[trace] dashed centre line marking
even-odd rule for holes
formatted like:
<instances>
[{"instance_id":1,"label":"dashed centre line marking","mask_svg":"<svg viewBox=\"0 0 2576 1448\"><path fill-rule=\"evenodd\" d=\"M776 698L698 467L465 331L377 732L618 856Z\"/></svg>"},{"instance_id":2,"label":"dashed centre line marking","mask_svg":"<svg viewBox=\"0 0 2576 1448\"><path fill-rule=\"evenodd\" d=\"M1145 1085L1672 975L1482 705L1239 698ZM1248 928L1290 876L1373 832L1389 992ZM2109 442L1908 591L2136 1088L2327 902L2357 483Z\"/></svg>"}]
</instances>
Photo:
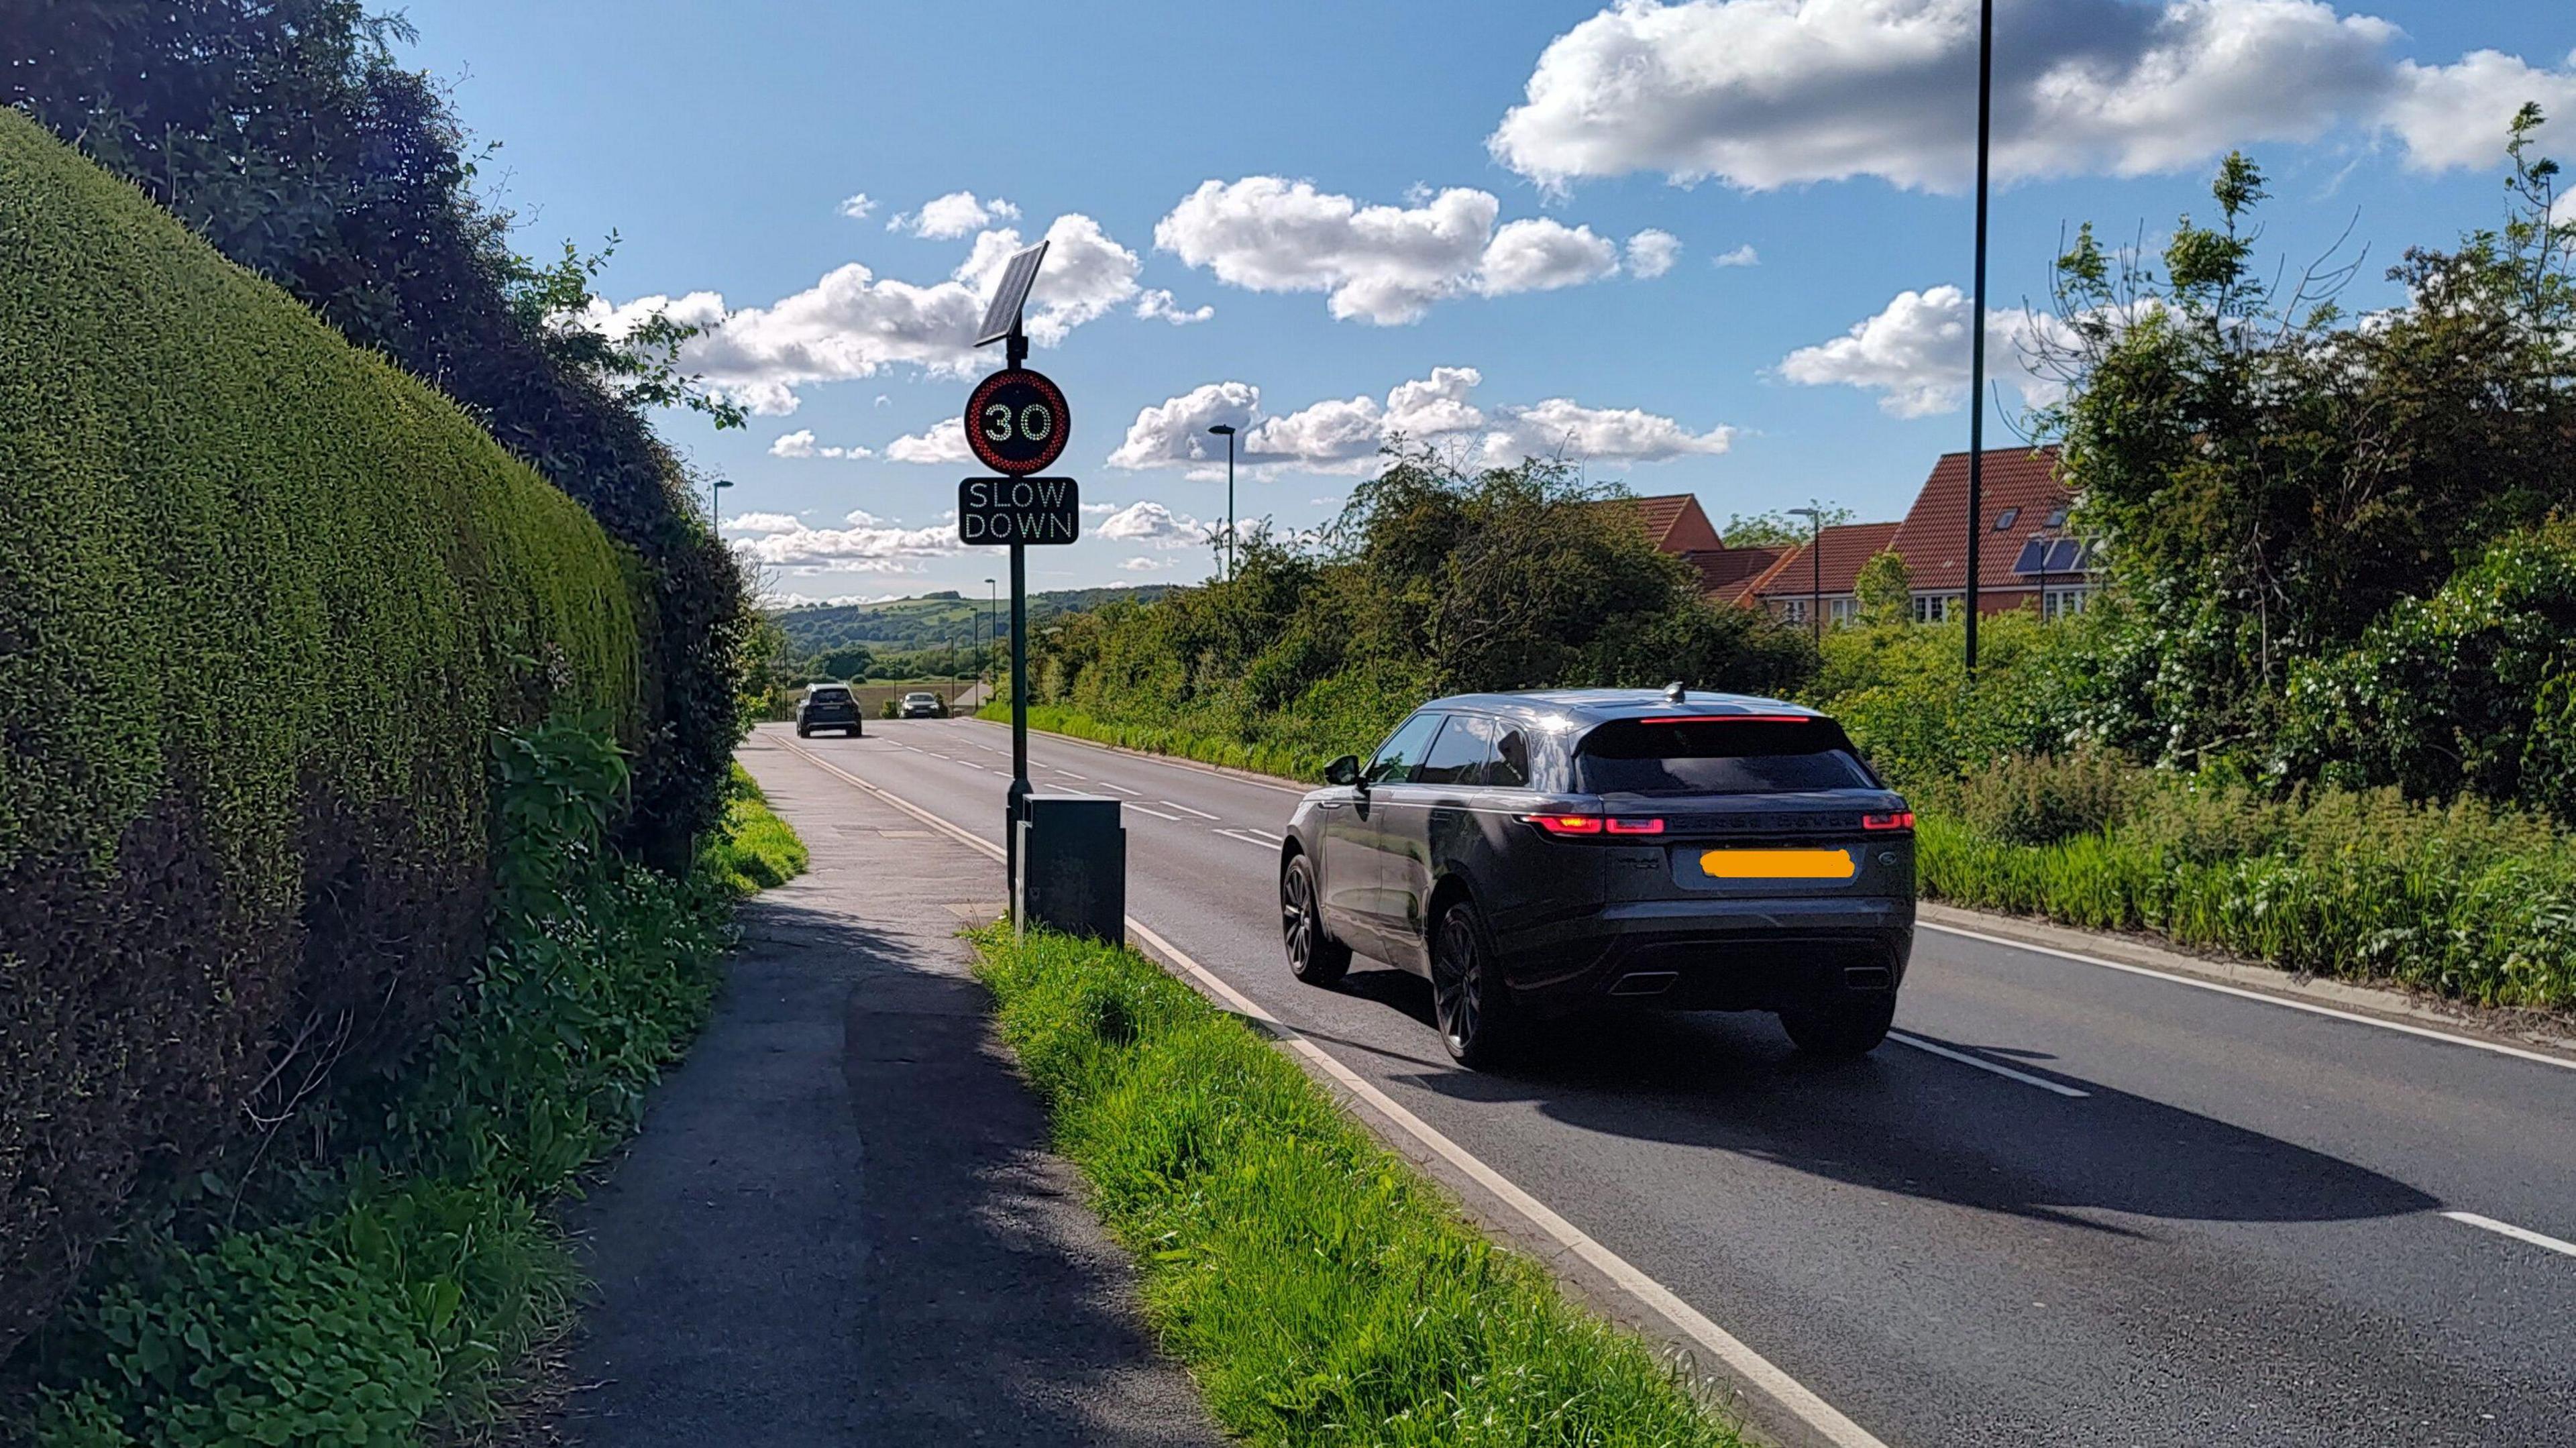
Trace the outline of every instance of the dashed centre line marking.
<instances>
[{"instance_id":1,"label":"dashed centre line marking","mask_svg":"<svg viewBox=\"0 0 2576 1448\"><path fill-rule=\"evenodd\" d=\"M2478 1214L2461 1211L2445 1211L2440 1214L2450 1220L2491 1232L2537 1247L2571 1257L2576 1257L2576 1244Z\"/></svg>"},{"instance_id":2,"label":"dashed centre line marking","mask_svg":"<svg viewBox=\"0 0 2576 1448\"><path fill-rule=\"evenodd\" d=\"M1275 849L1283 841L1277 837L1261 838L1263 832L1236 828L1214 828L1211 833L1252 845L1265 850Z\"/></svg>"},{"instance_id":3,"label":"dashed centre line marking","mask_svg":"<svg viewBox=\"0 0 2576 1448\"><path fill-rule=\"evenodd\" d=\"M1219 820L1220 816L1169 800L1158 801L1169 808L1206 820Z\"/></svg>"},{"instance_id":4,"label":"dashed centre line marking","mask_svg":"<svg viewBox=\"0 0 2576 1448\"><path fill-rule=\"evenodd\" d=\"M1136 812L1171 821L1178 821L1180 816L1165 813L1130 801L1125 807Z\"/></svg>"},{"instance_id":5,"label":"dashed centre line marking","mask_svg":"<svg viewBox=\"0 0 2576 1448\"><path fill-rule=\"evenodd\" d=\"M1891 1031L1886 1039L2072 1099L2089 1098L2089 1092L2020 1071L1986 1059L1901 1032Z\"/></svg>"}]
</instances>

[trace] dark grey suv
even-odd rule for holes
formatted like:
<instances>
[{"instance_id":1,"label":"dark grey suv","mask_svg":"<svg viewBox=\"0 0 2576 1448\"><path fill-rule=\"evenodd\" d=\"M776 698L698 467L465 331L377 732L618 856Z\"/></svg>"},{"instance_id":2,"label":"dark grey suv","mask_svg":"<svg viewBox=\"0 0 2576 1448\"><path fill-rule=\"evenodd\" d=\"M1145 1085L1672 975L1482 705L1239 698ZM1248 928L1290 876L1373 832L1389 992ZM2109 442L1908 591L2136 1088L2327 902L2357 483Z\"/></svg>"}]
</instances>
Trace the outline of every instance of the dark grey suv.
<instances>
[{"instance_id":1,"label":"dark grey suv","mask_svg":"<svg viewBox=\"0 0 2576 1448\"><path fill-rule=\"evenodd\" d=\"M1473 1067L1497 1061L1538 1022L1598 1002L1632 1001L1681 1010L1774 1010L1802 1050L1852 1056L1874 1049L1887 1033L1912 943L1915 904L1913 816L1826 715L1775 700L1681 690L1604 690L1458 696L1430 702L1403 722L1365 765L1346 755L1296 808L1281 855L1281 904L1289 965L1301 981L1328 986L1342 977L1354 949L1430 978L1439 1030L1454 1058Z\"/></svg>"},{"instance_id":2,"label":"dark grey suv","mask_svg":"<svg viewBox=\"0 0 2576 1448\"><path fill-rule=\"evenodd\" d=\"M819 729L840 729L851 737L863 736L863 724L856 699L849 687L835 683L818 683L809 686L797 707L795 726L798 737L808 737Z\"/></svg>"}]
</instances>

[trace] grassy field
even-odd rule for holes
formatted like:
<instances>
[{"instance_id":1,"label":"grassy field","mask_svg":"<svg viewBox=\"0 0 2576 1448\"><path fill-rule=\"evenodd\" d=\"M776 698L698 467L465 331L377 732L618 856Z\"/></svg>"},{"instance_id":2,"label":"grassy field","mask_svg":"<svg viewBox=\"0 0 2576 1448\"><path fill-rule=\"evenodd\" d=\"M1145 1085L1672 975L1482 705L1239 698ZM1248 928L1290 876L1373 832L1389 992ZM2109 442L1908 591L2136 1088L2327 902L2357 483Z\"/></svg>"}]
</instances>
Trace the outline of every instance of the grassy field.
<instances>
[{"instance_id":1,"label":"grassy field","mask_svg":"<svg viewBox=\"0 0 2576 1448\"><path fill-rule=\"evenodd\" d=\"M791 608L773 615L787 637L789 654L799 656L856 644L879 649L908 650L954 644L972 647L986 637L997 620L1007 622L1008 601L951 595L897 599L873 603ZM1112 600L1151 601L1169 590L1168 584L1135 587L1086 589L1033 593L1027 601L1032 626L1064 613L1089 609Z\"/></svg>"},{"instance_id":2,"label":"grassy field","mask_svg":"<svg viewBox=\"0 0 2576 1448\"><path fill-rule=\"evenodd\" d=\"M1427 1182L1341 1112L1324 1091L1250 1029L1132 951L1038 931L1019 941L997 927L977 935L978 973L999 997L1001 1030L1053 1112L1058 1147L1089 1178L1094 1206L1143 1269L1147 1310L1166 1350L1188 1365L1221 1425L1252 1444L1557 1448L1740 1443L1642 1343L1568 1303L1539 1266L1486 1240Z\"/></svg>"}]
</instances>

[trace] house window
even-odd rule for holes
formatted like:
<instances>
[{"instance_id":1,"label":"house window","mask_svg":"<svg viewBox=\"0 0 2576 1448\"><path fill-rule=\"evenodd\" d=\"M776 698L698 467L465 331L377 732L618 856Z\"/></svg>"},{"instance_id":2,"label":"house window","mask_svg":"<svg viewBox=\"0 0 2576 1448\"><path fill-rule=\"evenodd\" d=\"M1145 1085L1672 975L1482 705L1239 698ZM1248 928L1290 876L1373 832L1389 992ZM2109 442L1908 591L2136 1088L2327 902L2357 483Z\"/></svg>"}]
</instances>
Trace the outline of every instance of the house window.
<instances>
[{"instance_id":1,"label":"house window","mask_svg":"<svg viewBox=\"0 0 2576 1448\"><path fill-rule=\"evenodd\" d=\"M1962 616L1964 596L1959 594L1916 594L1913 599L1914 620L1921 623L1938 623Z\"/></svg>"},{"instance_id":2,"label":"house window","mask_svg":"<svg viewBox=\"0 0 2576 1448\"><path fill-rule=\"evenodd\" d=\"M2051 530L2062 528L2066 523L2069 516L2069 507L2063 503L2053 507L2047 516L2046 527Z\"/></svg>"},{"instance_id":3,"label":"house window","mask_svg":"<svg viewBox=\"0 0 2576 1448\"><path fill-rule=\"evenodd\" d=\"M2003 510L1997 517L1993 525L1993 531L2000 533L2009 530L2017 520L2021 509L2017 506Z\"/></svg>"},{"instance_id":4,"label":"house window","mask_svg":"<svg viewBox=\"0 0 2576 1448\"><path fill-rule=\"evenodd\" d=\"M1828 601L1828 617L1830 622L1836 625L1848 624L1858 617L1858 607L1856 598L1836 598Z\"/></svg>"},{"instance_id":5,"label":"house window","mask_svg":"<svg viewBox=\"0 0 2576 1448\"><path fill-rule=\"evenodd\" d=\"M2078 614L2084 612L2091 589L2082 588L2052 589L2047 591L2044 606L2044 616L2051 619Z\"/></svg>"},{"instance_id":6,"label":"house window","mask_svg":"<svg viewBox=\"0 0 2576 1448\"><path fill-rule=\"evenodd\" d=\"M1784 616L1788 621L1802 623L1808 619L1808 599L1802 597L1789 599L1784 602Z\"/></svg>"}]
</instances>

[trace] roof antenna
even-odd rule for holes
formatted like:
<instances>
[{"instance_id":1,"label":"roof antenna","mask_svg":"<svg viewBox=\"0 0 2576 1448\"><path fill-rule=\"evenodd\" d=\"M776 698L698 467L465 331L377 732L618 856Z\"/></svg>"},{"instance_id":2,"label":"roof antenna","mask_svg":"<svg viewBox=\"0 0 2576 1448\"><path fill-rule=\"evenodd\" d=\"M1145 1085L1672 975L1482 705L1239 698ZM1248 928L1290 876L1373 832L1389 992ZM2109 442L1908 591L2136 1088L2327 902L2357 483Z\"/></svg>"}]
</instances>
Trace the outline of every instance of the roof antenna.
<instances>
[{"instance_id":1,"label":"roof antenna","mask_svg":"<svg viewBox=\"0 0 2576 1448\"><path fill-rule=\"evenodd\" d=\"M1668 703L1679 705L1686 702L1687 689L1683 681L1675 680L1666 685L1663 696Z\"/></svg>"}]
</instances>

